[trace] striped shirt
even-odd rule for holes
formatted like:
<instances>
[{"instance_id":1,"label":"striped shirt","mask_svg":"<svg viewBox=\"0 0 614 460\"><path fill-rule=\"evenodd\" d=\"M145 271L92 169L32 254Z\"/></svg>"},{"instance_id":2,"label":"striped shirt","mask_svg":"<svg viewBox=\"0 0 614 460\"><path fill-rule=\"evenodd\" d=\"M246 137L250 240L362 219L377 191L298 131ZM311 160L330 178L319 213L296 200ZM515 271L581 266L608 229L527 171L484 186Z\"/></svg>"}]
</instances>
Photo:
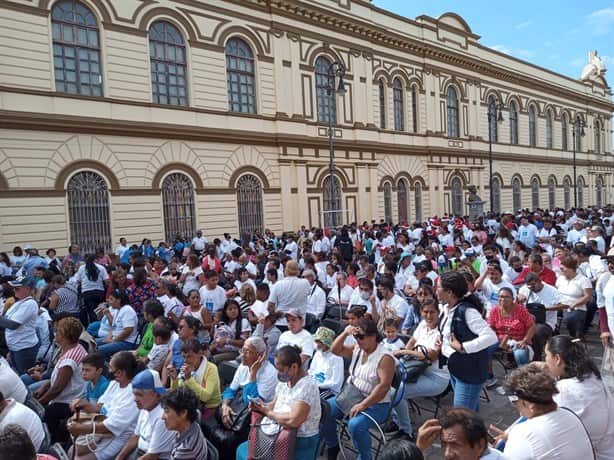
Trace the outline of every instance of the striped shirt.
<instances>
[{"instance_id":1,"label":"striped shirt","mask_svg":"<svg viewBox=\"0 0 614 460\"><path fill-rule=\"evenodd\" d=\"M66 284L59 288L54 292L58 297L58 302L55 310L55 314L65 313L75 314L79 314L78 299L78 294L77 290L72 284Z\"/></svg>"},{"instance_id":2,"label":"striped shirt","mask_svg":"<svg viewBox=\"0 0 614 460\"><path fill-rule=\"evenodd\" d=\"M82 377L80 370L80 366L83 359L87 356L87 352L79 342L77 345L63 353L59 358L52 371L51 378L51 384L53 385L58 376L59 370L63 367L68 367L72 370L72 374L70 380L58 395L50 402L63 403L69 403L75 399L79 398L84 392L86 384Z\"/></svg>"},{"instance_id":3,"label":"striped shirt","mask_svg":"<svg viewBox=\"0 0 614 460\"><path fill-rule=\"evenodd\" d=\"M170 457L174 460L207 460L207 445L200 426L196 420L185 433L179 434L175 440L175 443Z\"/></svg>"}]
</instances>

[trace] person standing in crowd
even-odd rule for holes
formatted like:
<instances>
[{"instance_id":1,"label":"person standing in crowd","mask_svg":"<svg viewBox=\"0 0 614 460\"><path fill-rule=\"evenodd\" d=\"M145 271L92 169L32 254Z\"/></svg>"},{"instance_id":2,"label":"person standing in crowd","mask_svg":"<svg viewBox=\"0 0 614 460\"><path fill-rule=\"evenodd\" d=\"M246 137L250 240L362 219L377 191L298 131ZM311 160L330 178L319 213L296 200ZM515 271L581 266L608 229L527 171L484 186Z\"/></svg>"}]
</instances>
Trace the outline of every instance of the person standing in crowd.
<instances>
[{"instance_id":1,"label":"person standing in crowd","mask_svg":"<svg viewBox=\"0 0 614 460\"><path fill-rule=\"evenodd\" d=\"M207 238L203 237L203 233L200 229L196 232L196 236L192 239L192 244L191 246L193 250L198 257L200 257L204 250L208 242Z\"/></svg>"},{"instance_id":2,"label":"person standing in crowd","mask_svg":"<svg viewBox=\"0 0 614 460\"><path fill-rule=\"evenodd\" d=\"M270 313L279 312L280 316L275 325L281 330L288 330L288 325L286 318L286 312L293 308L303 309L306 303L311 287L306 279L302 278L298 278L300 271L299 264L295 260L291 260L286 263L284 279L274 284L271 290L268 307Z\"/></svg>"},{"instance_id":3,"label":"person standing in crowd","mask_svg":"<svg viewBox=\"0 0 614 460\"><path fill-rule=\"evenodd\" d=\"M437 298L444 306L444 311L440 326L442 335L442 355L446 358L454 392L454 407L465 407L478 412L480 393L483 385L488 377L488 347L497 343L497 337L480 314L481 306L479 299L473 294L468 294L467 282L460 273L452 271L442 274L437 291Z\"/></svg>"},{"instance_id":4,"label":"person standing in crowd","mask_svg":"<svg viewBox=\"0 0 614 460\"><path fill-rule=\"evenodd\" d=\"M564 313L563 318L569 332L573 337L580 338L585 338L583 333L587 308L587 304L592 298L592 284L590 280L577 271L577 261L569 255L560 260L561 275L557 279L556 286L561 295L561 303L569 307Z\"/></svg>"},{"instance_id":5,"label":"person standing in crowd","mask_svg":"<svg viewBox=\"0 0 614 460\"><path fill-rule=\"evenodd\" d=\"M76 273L75 277L80 286L84 306L81 315L81 320L84 325L96 320L94 309L103 301L108 280L108 275L105 267L95 262L96 255L87 255L85 264L80 267Z\"/></svg>"}]
</instances>

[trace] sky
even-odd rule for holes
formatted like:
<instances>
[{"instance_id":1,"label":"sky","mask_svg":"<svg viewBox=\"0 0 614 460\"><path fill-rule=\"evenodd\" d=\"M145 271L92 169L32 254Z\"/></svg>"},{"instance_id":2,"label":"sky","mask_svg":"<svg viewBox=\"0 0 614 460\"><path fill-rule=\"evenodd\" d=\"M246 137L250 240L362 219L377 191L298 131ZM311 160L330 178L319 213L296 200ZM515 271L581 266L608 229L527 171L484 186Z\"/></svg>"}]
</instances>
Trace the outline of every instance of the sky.
<instances>
[{"instance_id":1,"label":"sky","mask_svg":"<svg viewBox=\"0 0 614 460\"><path fill-rule=\"evenodd\" d=\"M436 17L446 12L455 12L464 18L474 33L481 36L480 43L497 50L573 78L579 78L584 66L588 61L588 51L596 49L609 70L606 75L609 85L614 88L614 0L582 0L578 1L566 0L517 0L513 1L491 0L430 0L426 1L406 0L373 0L374 5L395 13L412 19L423 14Z\"/></svg>"}]
</instances>

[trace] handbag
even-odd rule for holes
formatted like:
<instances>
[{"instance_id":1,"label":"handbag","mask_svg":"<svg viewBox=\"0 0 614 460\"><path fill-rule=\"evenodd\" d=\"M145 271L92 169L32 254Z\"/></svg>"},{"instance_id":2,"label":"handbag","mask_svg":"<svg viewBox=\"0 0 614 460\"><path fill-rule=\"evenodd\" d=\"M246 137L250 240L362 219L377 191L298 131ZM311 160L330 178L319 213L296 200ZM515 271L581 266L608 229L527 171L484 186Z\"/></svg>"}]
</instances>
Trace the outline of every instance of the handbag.
<instances>
[{"instance_id":1,"label":"handbag","mask_svg":"<svg viewBox=\"0 0 614 460\"><path fill-rule=\"evenodd\" d=\"M247 440L249 435L250 425L250 411L248 406L244 403L240 391L233 399L230 404L231 409L236 413L230 428L225 427L222 421L221 412L221 406L217 409L214 417L210 417L203 422L201 426L205 437L219 450L221 459L233 459L238 445Z\"/></svg>"},{"instance_id":2,"label":"handbag","mask_svg":"<svg viewBox=\"0 0 614 460\"><path fill-rule=\"evenodd\" d=\"M430 367L431 363L428 357L428 351L426 347L422 345L415 345L414 350L420 351L424 355L424 359L419 359L413 356L407 355L403 355L400 360L400 364L404 367L406 375L405 381L408 383L416 383L419 377Z\"/></svg>"},{"instance_id":3,"label":"handbag","mask_svg":"<svg viewBox=\"0 0 614 460\"><path fill-rule=\"evenodd\" d=\"M98 445L106 435L104 434L96 434L96 421L105 419L102 414L81 414L81 416L77 417L77 421L83 422L84 421L88 421L92 422L92 433L77 436L73 442L75 451L77 456L84 456L90 453L95 453L98 449Z\"/></svg>"},{"instance_id":4,"label":"handbag","mask_svg":"<svg viewBox=\"0 0 614 460\"><path fill-rule=\"evenodd\" d=\"M262 429L263 424L261 422L263 417L261 413L252 412L252 423L248 443L248 460L294 460L297 429L286 429L274 422L270 423L278 426L274 434L267 434Z\"/></svg>"},{"instance_id":5,"label":"handbag","mask_svg":"<svg viewBox=\"0 0 614 460\"><path fill-rule=\"evenodd\" d=\"M353 375L358 362L361 358L362 352L359 352L351 372L348 380L335 400L335 404L344 415L347 415L353 406L365 399L366 395L355 386L352 382Z\"/></svg>"}]
</instances>

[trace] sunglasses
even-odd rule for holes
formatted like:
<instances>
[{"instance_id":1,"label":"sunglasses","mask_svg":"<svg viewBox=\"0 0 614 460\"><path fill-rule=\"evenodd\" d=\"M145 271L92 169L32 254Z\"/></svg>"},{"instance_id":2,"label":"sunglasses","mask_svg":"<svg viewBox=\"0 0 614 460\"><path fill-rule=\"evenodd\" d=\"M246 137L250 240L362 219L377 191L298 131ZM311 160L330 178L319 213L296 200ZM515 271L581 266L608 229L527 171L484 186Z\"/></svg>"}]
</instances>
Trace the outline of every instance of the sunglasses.
<instances>
[{"instance_id":1,"label":"sunglasses","mask_svg":"<svg viewBox=\"0 0 614 460\"><path fill-rule=\"evenodd\" d=\"M354 334L354 338L358 340L362 340L365 339L366 335L364 334Z\"/></svg>"}]
</instances>

